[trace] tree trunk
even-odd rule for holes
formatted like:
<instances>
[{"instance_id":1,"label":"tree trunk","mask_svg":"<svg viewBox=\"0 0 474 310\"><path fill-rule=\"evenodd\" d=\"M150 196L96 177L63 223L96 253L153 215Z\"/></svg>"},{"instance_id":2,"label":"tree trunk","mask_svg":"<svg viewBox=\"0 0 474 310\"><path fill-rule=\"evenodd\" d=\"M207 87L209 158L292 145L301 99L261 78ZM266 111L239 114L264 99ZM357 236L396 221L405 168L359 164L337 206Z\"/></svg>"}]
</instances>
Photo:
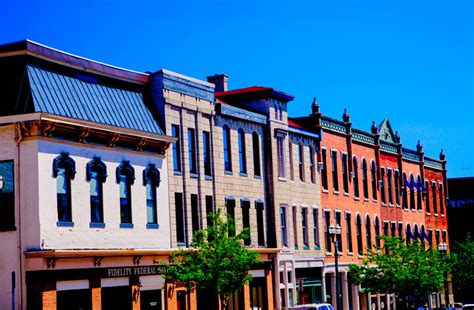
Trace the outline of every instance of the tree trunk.
<instances>
[{"instance_id":1,"label":"tree trunk","mask_svg":"<svg viewBox=\"0 0 474 310\"><path fill-rule=\"evenodd\" d=\"M221 310L227 310L228 308L228 298L230 297L222 295L221 295L219 296L220 298L221 306Z\"/></svg>"}]
</instances>

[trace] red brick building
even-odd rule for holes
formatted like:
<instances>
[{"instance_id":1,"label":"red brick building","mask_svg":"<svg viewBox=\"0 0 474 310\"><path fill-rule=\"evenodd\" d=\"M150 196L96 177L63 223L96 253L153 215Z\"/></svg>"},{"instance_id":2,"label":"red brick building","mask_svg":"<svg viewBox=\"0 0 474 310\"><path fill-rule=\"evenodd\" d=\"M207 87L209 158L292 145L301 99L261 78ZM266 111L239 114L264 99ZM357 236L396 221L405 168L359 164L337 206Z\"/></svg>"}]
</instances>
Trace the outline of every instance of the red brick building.
<instances>
[{"instance_id":1,"label":"red brick building","mask_svg":"<svg viewBox=\"0 0 474 310\"><path fill-rule=\"evenodd\" d=\"M448 243L447 235L446 198L446 159L442 150L439 159L425 156L421 142L416 146L416 150L405 148L402 144L398 132L394 132L387 118L377 126L373 122L370 133L353 127L346 109L340 121L323 115L315 99L310 116L290 119L295 123L309 130L317 132L322 137L318 157L321 179L321 204L324 240L327 260L323 273L328 301L336 306L335 298L336 292L333 244L331 242L328 229L330 224L339 224L342 230L339 240L339 268L343 309L363 309L368 307L380 309L393 307L393 296L387 296L363 294L359 287L351 285L348 278L349 264L359 262L366 250L381 243L376 236L383 235L397 236L409 239L420 239L428 245L436 246L442 242ZM444 298L438 294L431 297L430 304L434 306L444 302Z\"/></svg>"}]
</instances>

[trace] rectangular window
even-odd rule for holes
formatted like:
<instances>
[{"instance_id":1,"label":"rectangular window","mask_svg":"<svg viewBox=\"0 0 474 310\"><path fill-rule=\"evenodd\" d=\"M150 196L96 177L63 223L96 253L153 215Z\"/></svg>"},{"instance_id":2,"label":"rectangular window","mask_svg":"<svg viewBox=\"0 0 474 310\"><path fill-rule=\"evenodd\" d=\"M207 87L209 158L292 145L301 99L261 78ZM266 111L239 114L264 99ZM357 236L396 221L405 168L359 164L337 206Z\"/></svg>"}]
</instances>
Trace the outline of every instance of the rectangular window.
<instances>
[{"instance_id":1,"label":"rectangular window","mask_svg":"<svg viewBox=\"0 0 474 310\"><path fill-rule=\"evenodd\" d=\"M0 176L3 181L3 186L0 192L0 231L10 231L15 230L15 202L14 179L14 163L12 159L7 161L0 161Z\"/></svg>"},{"instance_id":2,"label":"rectangular window","mask_svg":"<svg viewBox=\"0 0 474 310\"><path fill-rule=\"evenodd\" d=\"M342 234L338 234L337 237L338 242L338 246L337 250L338 252L342 252ZM341 214L340 212L336 212L335 214L336 224L340 226L338 227L342 227L341 220Z\"/></svg>"},{"instance_id":3,"label":"rectangular window","mask_svg":"<svg viewBox=\"0 0 474 310\"><path fill-rule=\"evenodd\" d=\"M393 222L391 224L391 236L394 237L396 236L396 224L397 223Z\"/></svg>"},{"instance_id":4,"label":"rectangular window","mask_svg":"<svg viewBox=\"0 0 474 310\"><path fill-rule=\"evenodd\" d=\"M186 230L185 211L183 207L183 202L182 193L175 193L175 205L176 211L175 209L176 217L176 229L177 243L180 244L185 244L186 242Z\"/></svg>"},{"instance_id":5,"label":"rectangular window","mask_svg":"<svg viewBox=\"0 0 474 310\"><path fill-rule=\"evenodd\" d=\"M179 139L174 143L173 144L173 165L174 171L181 171L181 157L180 136L180 127L177 125L172 125L172 136Z\"/></svg>"},{"instance_id":6,"label":"rectangular window","mask_svg":"<svg viewBox=\"0 0 474 310\"><path fill-rule=\"evenodd\" d=\"M146 178L146 194L147 216L147 224L157 224L157 204L156 187L153 183L152 179L148 178L147 180Z\"/></svg>"},{"instance_id":7,"label":"rectangular window","mask_svg":"<svg viewBox=\"0 0 474 310\"><path fill-rule=\"evenodd\" d=\"M317 209L313 209L313 229L314 245L316 249L319 249L320 245L319 240L319 210Z\"/></svg>"},{"instance_id":8,"label":"rectangular window","mask_svg":"<svg viewBox=\"0 0 474 310\"><path fill-rule=\"evenodd\" d=\"M92 170L90 173L90 193L91 215L91 223L103 223L103 198L102 183L97 172Z\"/></svg>"},{"instance_id":9,"label":"rectangular window","mask_svg":"<svg viewBox=\"0 0 474 310\"><path fill-rule=\"evenodd\" d=\"M197 174L196 160L196 156L195 137L195 133L194 129L189 128L188 131L188 146L189 166L189 172L193 174Z\"/></svg>"},{"instance_id":10,"label":"rectangular window","mask_svg":"<svg viewBox=\"0 0 474 310\"><path fill-rule=\"evenodd\" d=\"M372 161L371 168L371 180L372 188L373 200L377 200L377 174L376 165L374 161Z\"/></svg>"},{"instance_id":11,"label":"rectangular window","mask_svg":"<svg viewBox=\"0 0 474 310\"><path fill-rule=\"evenodd\" d=\"M265 229L264 216L264 206L263 202L257 201L255 202L255 206L257 213L257 228L258 242L258 246L265 246L265 237L264 233Z\"/></svg>"},{"instance_id":12,"label":"rectangular window","mask_svg":"<svg viewBox=\"0 0 474 310\"><path fill-rule=\"evenodd\" d=\"M304 146L301 144L299 144L298 147L298 159L299 173L299 177L300 181L304 182L305 180L304 161Z\"/></svg>"},{"instance_id":13,"label":"rectangular window","mask_svg":"<svg viewBox=\"0 0 474 310\"><path fill-rule=\"evenodd\" d=\"M351 253L353 252L352 242L352 238L351 221L351 213L346 213L346 230L347 248L348 252Z\"/></svg>"},{"instance_id":14,"label":"rectangular window","mask_svg":"<svg viewBox=\"0 0 474 310\"><path fill-rule=\"evenodd\" d=\"M198 230L200 229L200 216L198 199L198 195L196 194L191 194L191 204L192 226L193 234Z\"/></svg>"},{"instance_id":15,"label":"rectangular window","mask_svg":"<svg viewBox=\"0 0 474 310\"><path fill-rule=\"evenodd\" d=\"M315 154L314 149L311 145L309 148L310 152L310 171L311 181L313 184L316 183L315 170Z\"/></svg>"},{"instance_id":16,"label":"rectangular window","mask_svg":"<svg viewBox=\"0 0 474 310\"><path fill-rule=\"evenodd\" d=\"M242 129L238 129L238 144L239 156L240 172L241 174L245 174L247 173L246 154L245 133Z\"/></svg>"},{"instance_id":17,"label":"rectangular window","mask_svg":"<svg viewBox=\"0 0 474 310\"><path fill-rule=\"evenodd\" d=\"M231 172L232 170L231 155L231 144L230 131L229 127L225 126L223 128L223 141L224 161L224 165L225 171Z\"/></svg>"},{"instance_id":18,"label":"rectangular window","mask_svg":"<svg viewBox=\"0 0 474 310\"><path fill-rule=\"evenodd\" d=\"M243 229L248 229L249 237L244 239L244 245L248 246L251 244L250 229L250 201L248 200L241 200L242 218Z\"/></svg>"},{"instance_id":19,"label":"rectangular window","mask_svg":"<svg viewBox=\"0 0 474 310\"><path fill-rule=\"evenodd\" d=\"M385 186L385 169L383 168L381 168L381 176L379 184L380 190L380 192L382 204L386 204Z\"/></svg>"},{"instance_id":20,"label":"rectangular window","mask_svg":"<svg viewBox=\"0 0 474 310\"><path fill-rule=\"evenodd\" d=\"M293 153L293 144L289 138L289 159L290 179L293 180L294 180L294 170Z\"/></svg>"},{"instance_id":21,"label":"rectangular window","mask_svg":"<svg viewBox=\"0 0 474 310\"><path fill-rule=\"evenodd\" d=\"M288 239L287 220L287 208L286 206L282 206L281 208L280 206L280 216L281 230L282 246L284 247L288 247Z\"/></svg>"},{"instance_id":22,"label":"rectangular window","mask_svg":"<svg viewBox=\"0 0 474 310\"><path fill-rule=\"evenodd\" d=\"M202 136L203 142L203 156L204 170L205 176L211 176L211 162L210 143L210 133L206 131L203 131L203 138Z\"/></svg>"},{"instance_id":23,"label":"rectangular window","mask_svg":"<svg viewBox=\"0 0 474 310\"><path fill-rule=\"evenodd\" d=\"M436 214L438 213L437 208L437 201L436 188L436 184L434 181L432 184L432 194L433 210L434 214Z\"/></svg>"},{"instance_id":24,"label":"rectangular window","mask_svg":"<svg viewBox=\"0 0 474 310\"><path fill-rule=\"evenodd\" d=\"M278 176L282 178L285 178L286 176L286 172L284 154L284 137L282 136L277 136L277 148L278 168Z\"/></svg>"},{"instance_id":25,"label":"rectangular window","mask_svg":"<svg viewBox=\"0 0 474 310\"><path fill-rule=\"evenodd\" d=\"M439 184L439 198L440 210L440 214L444 214L444 204L443 189L442 184Z\"/></svg>"},{"instance_id":26,"label":"rectangular window","mask_svg":"<svg viewBox=\"0 0 474 310\"><path fill-rule=\"evenodd\" d=\"M254 164L254 175L257 176L261 176L260 161L260 147L259 136L255 131L252 135L253 146Z\"/></svg>"},{"instance_id":27,"label":"rectangular window","mask_svg":"<svg viewBox=\"0 0 474 310\"><path fill-rule=\"evenodd\" d=\"M398 236L399 238L403 238L403 225L402 223L398 223Z\"/></svg>"},{"instance_id":28,"label":"rectangular window","mask_svg":"<svg viewBox=\"0 0 474 310\"><path fill-rule=\"evenodd\" d=\"M388 222L384 222L383 225L383 232L384 236L389 236L389 224Z\"/></svg>"},{"instance_id":29,"label":"rectangular window","mask_svg":"<svg viewBox=\"0 0 474 310\"><path fill-rule=\"evenodd\" d=\"M348 171L347 154L343 153L342 156L342 171L343 187L344 193L348 193Z\"/></svg>"},{"instance_id":30,"label":"rectangular window","mask_svg":"<svg viewBox=\"0 0 474 310\"><path fill-rule=\"evenodd\" d=\"M396 203L398 205L400 205L400 184L399 171L395 171L394 174L395 193Z\"/></svg>"},{"instance_id":31,"label":"rectangular window","mask_svg":"<svg viewBox=\"0 0 474 310\"><path fill-rule=\"evenodd\" d=\"M205 196L206 210L207 226L213 226L214 223L212 221L209 217L209 215L213 215L214 213L213 200L213 196Z\"/></svg>"},{"instance_id":32,"label":"rectangular window","mask_svg":"<svg viewBox=\"0 0 474 310\"><path fill-rule=\"evenodd\" d=\"M387 183L388 195L388 199L390 204L393 204L393 200L392 185L392 171L393 170L389 169L387 171Z\"/></svg>"},{"instance_id":33,"label":"rectangular window","mask_svg":"<svg viewBox=\"0 0 474 310\"><path fill-rule=\"evenodd\" d=\"M326 252L330 253L331 251L331 241L329 232L330 220L330 211L324 211L324 224L325 242Z\"/></svg>"},{"instance_id":34,"label":"rectangular window","mask_svg":"<svg viewBox=\"0 0 474 310\"><path fill-rule=\"evenodd\" d=\"M235 236L235 200L232 198L226 198L226 210L228 218L228 222L229 220L232 222L230 226L229 224L229 230L228 232L229 236Z\"/></svg>"},{"instance_id":35,"label":"rectangular window","mask_svg":"<svg viewBox=\"0 0 474 310\"><path fill-rule=\"evenodd\" d=\"M309 243L308 224L308 218L307 220L308 215L307 213L308 209L306 208L302 208L302 224L303 240L303 244L305 248L305 249L309 249Z\"/></svg>"},{"instance_id":36,"label":"rectangular window","mask_svg":"<svg viewBox=\"0 0 474 310\"><path fill-rule=\"evenodd\" d=\"M322 149L321 152L322 159L321 174L321 185L324 190L328 190L327 168L327 151L326 149Z\"/></svg>"},{"instance_id":37,"label":"rectangular window","mask_svg":"<svg viewBox=\"0 0 474 310\"><path fill-rule=\"evenodd\" d=\"M429 198L430 200L429 193L429 182L427 181L425 181L425 187L426 189L425 196L426 212L429 213L430 213L430 202Z\"/></svg>"},{"instance_id":38,"label":"rectangular window","mask_svg":"<svg viewBox=\"0 0 474 310\"><path fill-rule=\"evenodd\" d=\"M57 168L57 202L58 218L58 222L72 222L71 200L70 179L68 176L65 168Z\"/></svg>"},{"instance_id":39,"label":"rectangular window","mask_svg":"<svg viewBox=\"0 0 474 310\"><path fill-rule=\"evenodd\" d=\"M132 222L132 213L131 206L132 202L131 193L131 185L126 175L120 174L122 175L119 175L120 180L119 185L120 183L120 200L121 220L121 224L131 224Z\"/></svg>"},{"instance_id":40,"label":"rectangular window","mask_svg":"<svg viewBox=\"0 0 474 310\"><path fill-rule=\"evenodd\" d=\"M334 191L338 192L339 191L338 182L337 162L337 151L333 151L331 152L332 154L331 158L332 162L332 179L333 187Z\"/></svg>"},{"instance_id":41,"label":"rectangular window","mask_svg":"<svg viewBox=\"0 0 474 310\"><path fill-rule=\"evenodd\" d=\"M295 249L298 248L298 240L297 225L298 227L297 220L297 207L295 206L293 206L292 211L293 223L293 227L294 245Z\"/></svg>"}]
</instances>

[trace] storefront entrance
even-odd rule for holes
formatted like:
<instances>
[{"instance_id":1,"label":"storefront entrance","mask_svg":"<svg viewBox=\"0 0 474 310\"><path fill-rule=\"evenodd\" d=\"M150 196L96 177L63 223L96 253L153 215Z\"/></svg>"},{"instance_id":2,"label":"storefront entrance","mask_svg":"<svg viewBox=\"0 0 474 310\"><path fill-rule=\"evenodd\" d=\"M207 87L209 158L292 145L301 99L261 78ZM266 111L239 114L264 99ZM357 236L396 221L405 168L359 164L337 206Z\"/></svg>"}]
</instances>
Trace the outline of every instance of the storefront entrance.
<instances>
[{"instance_id":1,"label":"storefront entrance","mask_svg":"<svg viewBox=\"0 0 474 310\"><path fill-rule=\"evenodd\" d=\"M130 286L121 286L117 287L104 287L101 289L102 297L102 310L111 310L124 309L122 310L132 309L132 291Z\"/></svg>"},{"instance_id":2,"label":"storefront entrance","mask_svg":"<svg viewBox=\"0 0 474 310\"><path fill-rule=\"evenodd\" d=\"M78 290L73 290L57 291L57 310L91 310L92 308L91 292L90 289L82 289Z\"/></svg>"},{"instance_id":3,"label":"storefront entrance","mask_svg":"<svg viewBox=\"0 0 474 310\"><path fill-rule=\"evenodd\" d=\"M140 302L141 310L163 310L162 303L162 291L163 290L160 289L156 290L149 290L141 291L140 296Z\"/></svg>"}]
</instances>

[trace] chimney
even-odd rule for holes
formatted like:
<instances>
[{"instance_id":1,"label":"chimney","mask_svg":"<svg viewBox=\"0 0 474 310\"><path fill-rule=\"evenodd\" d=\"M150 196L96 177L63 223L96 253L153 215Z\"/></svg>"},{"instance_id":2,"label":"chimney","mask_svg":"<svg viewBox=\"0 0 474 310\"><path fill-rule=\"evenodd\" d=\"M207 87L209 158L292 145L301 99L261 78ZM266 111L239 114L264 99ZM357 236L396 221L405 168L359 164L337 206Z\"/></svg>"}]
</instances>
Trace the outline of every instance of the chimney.
<instances>
[{"instance_id":1,"label":"chimney","mask_svg":"<svg viewBox=\"0 0 474 310\"><path fill-rule=\"evenodd\" d=\"M212 76L208 76L207 79L208 82L211 83L215 84L215 92L220 92L227 91L227 87L228 77L226 74L216 74Z\"/></svg>"}]
</instances>

